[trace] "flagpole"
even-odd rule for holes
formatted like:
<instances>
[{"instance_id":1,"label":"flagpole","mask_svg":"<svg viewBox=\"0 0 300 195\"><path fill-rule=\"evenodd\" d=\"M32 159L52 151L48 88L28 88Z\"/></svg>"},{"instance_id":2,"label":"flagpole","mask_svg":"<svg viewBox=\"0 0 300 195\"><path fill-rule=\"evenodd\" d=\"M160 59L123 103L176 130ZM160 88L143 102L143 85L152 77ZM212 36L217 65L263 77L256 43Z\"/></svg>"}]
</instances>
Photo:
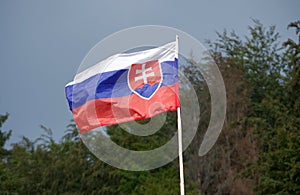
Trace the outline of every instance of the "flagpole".
<instances>
[{"instance_id":1,"label":"flagpole","mask_svg":"<svg viewBox=\"0 0 300 195\"><path fill-rule=\"evenodd\" d=\"M183 195L185 194L184 185L184 177L183 162L182 145L182 132L181 115L181 110L179 106L177 109L177 114L178 138L178 145L179 161L180 179L180 194ZM177 34L176 36L176 41L175 54L178 61L178 40L179 38Z\"/></svg>"}]
</instances>

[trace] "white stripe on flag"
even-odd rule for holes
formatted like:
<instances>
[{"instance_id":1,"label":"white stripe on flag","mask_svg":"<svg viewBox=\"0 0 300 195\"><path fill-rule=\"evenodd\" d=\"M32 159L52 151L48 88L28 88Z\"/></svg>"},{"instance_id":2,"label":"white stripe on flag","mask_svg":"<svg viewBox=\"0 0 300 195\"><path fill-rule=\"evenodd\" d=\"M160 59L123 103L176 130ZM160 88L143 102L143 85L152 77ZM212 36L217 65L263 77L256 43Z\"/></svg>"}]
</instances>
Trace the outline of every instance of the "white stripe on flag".
<instances>
[{"instance_id":1,"label":"white stripe on flag","mask_svg":"<svg viewBox=\"0 0 300 195\"><path fill-rule=\"evenodd\" d=\"M132 64L144 63L144 62L153 60L166 61L172 61L176 58L175 53L176 42L172 42L167 44L160 47L142 51L130 53L115 54L100 62L77 74L72 82L69 83L65 86L73 85L77 83L79 83L95 75L100 73L124 69L129 69Z\"/></svg>"}]
</instances>

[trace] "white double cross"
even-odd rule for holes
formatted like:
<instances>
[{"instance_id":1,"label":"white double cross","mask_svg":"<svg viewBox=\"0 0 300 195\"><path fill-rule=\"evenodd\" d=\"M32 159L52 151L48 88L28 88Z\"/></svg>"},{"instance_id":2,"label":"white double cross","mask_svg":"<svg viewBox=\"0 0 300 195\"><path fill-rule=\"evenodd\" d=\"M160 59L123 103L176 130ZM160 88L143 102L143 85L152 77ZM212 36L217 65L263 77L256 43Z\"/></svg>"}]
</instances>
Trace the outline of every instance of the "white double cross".
<instances>
[{"instance_id":1,"label":"white double cross","mask_svg":"<svg viewBox=\"0 0 300 195\"><path fill-rule=\"evenodd\" d=\"M136 74L138 74L142 73L142 75L141 76L137 76L135 77L135 81L142 80L143 80L144 84L147 84L148 83L147 80L148 77L155 76L154 72L147 73L147 71L152 71L152 68L150 67L146 69L145 66L147 65L145 64L146 63L142 64L142 69L136 70Z\"/></svg>"}]
</instances>

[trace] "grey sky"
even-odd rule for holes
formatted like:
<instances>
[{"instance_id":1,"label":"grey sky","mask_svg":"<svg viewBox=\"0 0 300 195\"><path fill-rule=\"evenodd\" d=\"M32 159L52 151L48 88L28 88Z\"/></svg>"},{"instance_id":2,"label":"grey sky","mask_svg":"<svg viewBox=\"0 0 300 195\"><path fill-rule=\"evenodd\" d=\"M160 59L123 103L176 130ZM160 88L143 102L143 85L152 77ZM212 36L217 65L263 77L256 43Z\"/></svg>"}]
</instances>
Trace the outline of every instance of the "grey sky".
<instances>
[{"instance_id":1,"label":"grey sky","mask_svg":"<svg viewBox=\"0 0 300 195\"><path fill-rule=\"evenodd\" d=\"M99 41L110 34L128 27L150 24L170 26L188 33L203 43L205 39L216 39L215 31L221 31L225 28L229 30L234 29L239 35L244 35L247 30L247 26L252 24L251 18L259 19L264 25L275 25L284 38L290 36L294 33L286 29L287 24L300 18L299 10L300 1L296 0L267 0L263 1L223 0L182 1L166 0L162 1L154 0L119 0L91 1L57 0L45 1L35 0L19 1L1 0L0 5L0 90L0 114L10 113L9 120L4 124L3 130L13 129L13 136L10 143L18 141L21 134L33 139L43 133L38 125L43 124L53 130L55 138L59 138L63 135L67 125L72 117L67 104L64 93L64 85L72 80L82 60L89 50Z\"/></svg>"}]
</instances>

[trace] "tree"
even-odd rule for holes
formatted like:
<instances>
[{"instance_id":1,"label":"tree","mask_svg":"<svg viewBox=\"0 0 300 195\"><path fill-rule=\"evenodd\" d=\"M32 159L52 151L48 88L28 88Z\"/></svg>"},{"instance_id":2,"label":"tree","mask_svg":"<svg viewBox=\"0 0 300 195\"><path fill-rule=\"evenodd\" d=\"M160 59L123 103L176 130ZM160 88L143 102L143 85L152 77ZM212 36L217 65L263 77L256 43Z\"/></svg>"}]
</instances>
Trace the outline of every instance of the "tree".
<instances>
[{"instance_id":1,"label":"tree","mask_svg":"<svg viewBox=\"0 0 300 195\"><path fill-rule=\"evenodd\" d=\"M286 63L285 70L286 76L281 96L270 97L261 103L265 111L269 116L272 122L268 124L267 129L269 129L268 140L265 138L261 144L263 146L258 163L258 171L260 172L260 176L256 190L259 194L272 193L281 193L296 194L300 192L300 176L300 159L299 155L300 151L300 131L299 133L300 121L299 101L300 93L299 89L300 77L300 49L300 36L299 32L300 26L300 21L290 23L289 27L293 27L296 28L296 34L298 37L298 42L288 39L283 45L287 48L285 52ZM259 134L266 138L265 133L260 130Z\"/></svg>"},{"instance_id":2,"label":"tree","mask_svg":"<svg viewBox=\"0 0 300 195\"><path fill-rule=\"evenodd\" d=\"M12 131L4 132L0 129L0 192L1 191L7 192L6 190L7 186L6 185L6 181L11 178L11 174L10 172L5 165L7 161L7 159L10 153L10 151L5 148L5 144L9 139L11 135ZM8 118L9 115L7 114L3 115L0 115L0 128L1 128L4 123Z\"/></svg>"}]
</instances>

